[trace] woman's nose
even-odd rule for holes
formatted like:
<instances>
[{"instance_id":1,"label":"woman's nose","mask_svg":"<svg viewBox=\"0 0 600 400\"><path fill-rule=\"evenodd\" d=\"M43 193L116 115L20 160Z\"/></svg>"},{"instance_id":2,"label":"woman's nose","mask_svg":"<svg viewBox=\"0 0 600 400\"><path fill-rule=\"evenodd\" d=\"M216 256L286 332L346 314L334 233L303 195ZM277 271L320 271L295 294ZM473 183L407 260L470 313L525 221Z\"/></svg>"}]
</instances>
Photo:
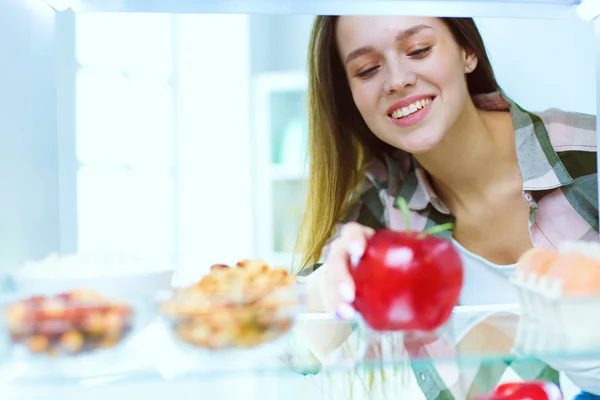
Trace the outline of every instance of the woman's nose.
<instances>
[{"instance_id":1,"label":"woman's nose","mask_svg":"<svg viewBox=\"0 0 600 400\"><path fill-rule=\"evenodd\" d=\"M411 70L407 68L403 65L392 65L388 64L386 71L386 75L383 87L383 89L386 94L390 94L398 92L403 92L406 88L410 86L414 86L416 82L416 74Z\"/></svg>"}]
</instances>

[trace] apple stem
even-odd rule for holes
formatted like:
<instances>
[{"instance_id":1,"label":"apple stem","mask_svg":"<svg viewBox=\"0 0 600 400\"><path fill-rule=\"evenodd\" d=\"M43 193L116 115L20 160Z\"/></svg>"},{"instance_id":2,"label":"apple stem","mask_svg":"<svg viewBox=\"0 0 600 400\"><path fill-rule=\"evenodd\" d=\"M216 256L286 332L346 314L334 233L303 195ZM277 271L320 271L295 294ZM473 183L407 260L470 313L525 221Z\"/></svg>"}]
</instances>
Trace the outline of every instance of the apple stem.
<instances>
[{"instance_id":1,"label":"apple stem","mask_svg":"<svg viewBox=\"0 0 600 400\"><path fill-rule=\"evenodd\" d=\"M450 230L454 227L454 223L444 223L446 224L437 225L429 228L423 232L420 236L420 238L424 237L428 235L435 235L444 231Z\"/></svg>"},{"instance_id":2,"label":"apple stem","mask_svg":"<svg viewBox=\"0 0 600 400\"><path fill-rule=\"evenodd\" d=\"M404 198L403 197L399 197L397 201L397 205L402 213L405 223L405 228L406 232L411 233L410 209L409 208L408 204Z\"/></svg>"},{"instance_id":3,"label":"apple stem","mask_svg":"<svg viewBox=\"0 0 600 400\"><path fill-rule=\"evenodd\" d=\"M396 204L402 213L405 224L405 230L408 234L412 232L410 216L410 210L407 201L403 197L399 197L396 202ZM445 231L450 230L454 227L454 223L444 223L446 224L436 225L431 227L421 233L418 237L422 238L428 235L435 235Z\"/></svg>"}]
</instances>

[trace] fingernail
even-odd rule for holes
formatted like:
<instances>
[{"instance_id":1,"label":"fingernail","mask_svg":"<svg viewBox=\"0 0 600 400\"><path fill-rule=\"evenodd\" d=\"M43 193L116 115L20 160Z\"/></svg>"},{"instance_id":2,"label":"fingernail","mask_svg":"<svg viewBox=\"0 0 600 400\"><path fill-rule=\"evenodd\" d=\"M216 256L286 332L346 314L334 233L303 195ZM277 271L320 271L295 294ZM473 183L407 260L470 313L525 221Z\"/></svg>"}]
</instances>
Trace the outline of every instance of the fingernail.
<instances>
[{"instance_id":1,"label":"fingernail","mask_svg":"<svg viewBox=\"0 0 600 400\"><path fill-rule=\"evenodd\" d=\"M354 301L355 297L355 291L353 287L349 284L347 283L343 283L339 285L339 293L343 300L346 302L350 303Z\"/></svg>"},{"instance_id":2,"label":"fingernail","mask_svg":"<svg viewBox=\"0 0 600 400\"><path fill-rule=\"evenodd\" d=\"M339 306L337 311L336 314L340 316L342 320L343 319L348 320L353 319L354 316L356 312L355 311L353 307L348 304L343 303Z\"/></svg>"},{"instance_id":3,"label":"fingernail","mask_svg":"<svg viewBox=\"0 0 600 400\"><path fill-rule=\"evenodd\" d=\"M352 266L356 266L359 262L364 253L364 246L359 242L353 242L349 244L348 252L350 256L350 262Z\"/></svg>"}]
</instances>

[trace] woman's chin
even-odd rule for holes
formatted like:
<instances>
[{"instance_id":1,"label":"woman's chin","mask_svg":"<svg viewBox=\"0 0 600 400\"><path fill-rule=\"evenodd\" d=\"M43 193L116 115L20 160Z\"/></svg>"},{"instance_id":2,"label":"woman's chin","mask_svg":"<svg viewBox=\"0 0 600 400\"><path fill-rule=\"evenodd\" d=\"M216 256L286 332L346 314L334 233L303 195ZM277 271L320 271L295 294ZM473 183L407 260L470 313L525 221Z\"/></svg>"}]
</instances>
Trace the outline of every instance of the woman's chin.
<instances>
[{"instance_id":1,"label":"woman's chin","mask_svg":"<svg viewBox=\"0 0 600 400\"><path fill-rule=\"evenodd\" d=\"M438 148L439 144L441 140L437 138L429 137L424 137L416 137L409 142L405 140L403 143L399 143L397 147L405 151L414 155L424 155L430 153Z\"/></svg>"}]
</instances>

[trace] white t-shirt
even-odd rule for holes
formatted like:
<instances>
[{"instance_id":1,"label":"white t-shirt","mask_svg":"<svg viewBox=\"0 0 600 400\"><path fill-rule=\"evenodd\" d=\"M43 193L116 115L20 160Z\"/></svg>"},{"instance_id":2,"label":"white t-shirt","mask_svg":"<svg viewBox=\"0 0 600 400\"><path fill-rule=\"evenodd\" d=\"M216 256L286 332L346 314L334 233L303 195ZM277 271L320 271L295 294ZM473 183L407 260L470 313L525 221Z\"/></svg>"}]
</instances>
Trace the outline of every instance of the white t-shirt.
<instances>
[{"instance_id":1,"label":"white t-shirt","mask_svg":"<svg viewBox=\"0 0 600 400\"><path fill-rule=\"evenodd\" d=\"M518 304L518 297L516 291L508 280L516 270L516 264L508 265L496 265L477 255L470 252L452 238L452 240L462 259L464 271L464 282L460 297L460 305L467 306L503 304ZM556 361L551 363L554 368L561 371L561 385L567 398L571 398L579 391L578 387L591 393L600 394L600 364L594 360L576 360L564 359L558 366Z\"/></svg>"},{"instance_id":2,"label":"white t-shirt","mask_svg":"<svg viewBox=\"0 0 600 400\"><path fill-rule=\"evenodd\" d=\"M516 264L508 265L496 265L477 255L470 252L452 238L453 243L460 255L463 263L464 273L464 282L459 301L460 305L512 304L518 303L518 297L515 288L510 284L509 279L514 273L516 268Z\"/></svg>"}]
</instances>

